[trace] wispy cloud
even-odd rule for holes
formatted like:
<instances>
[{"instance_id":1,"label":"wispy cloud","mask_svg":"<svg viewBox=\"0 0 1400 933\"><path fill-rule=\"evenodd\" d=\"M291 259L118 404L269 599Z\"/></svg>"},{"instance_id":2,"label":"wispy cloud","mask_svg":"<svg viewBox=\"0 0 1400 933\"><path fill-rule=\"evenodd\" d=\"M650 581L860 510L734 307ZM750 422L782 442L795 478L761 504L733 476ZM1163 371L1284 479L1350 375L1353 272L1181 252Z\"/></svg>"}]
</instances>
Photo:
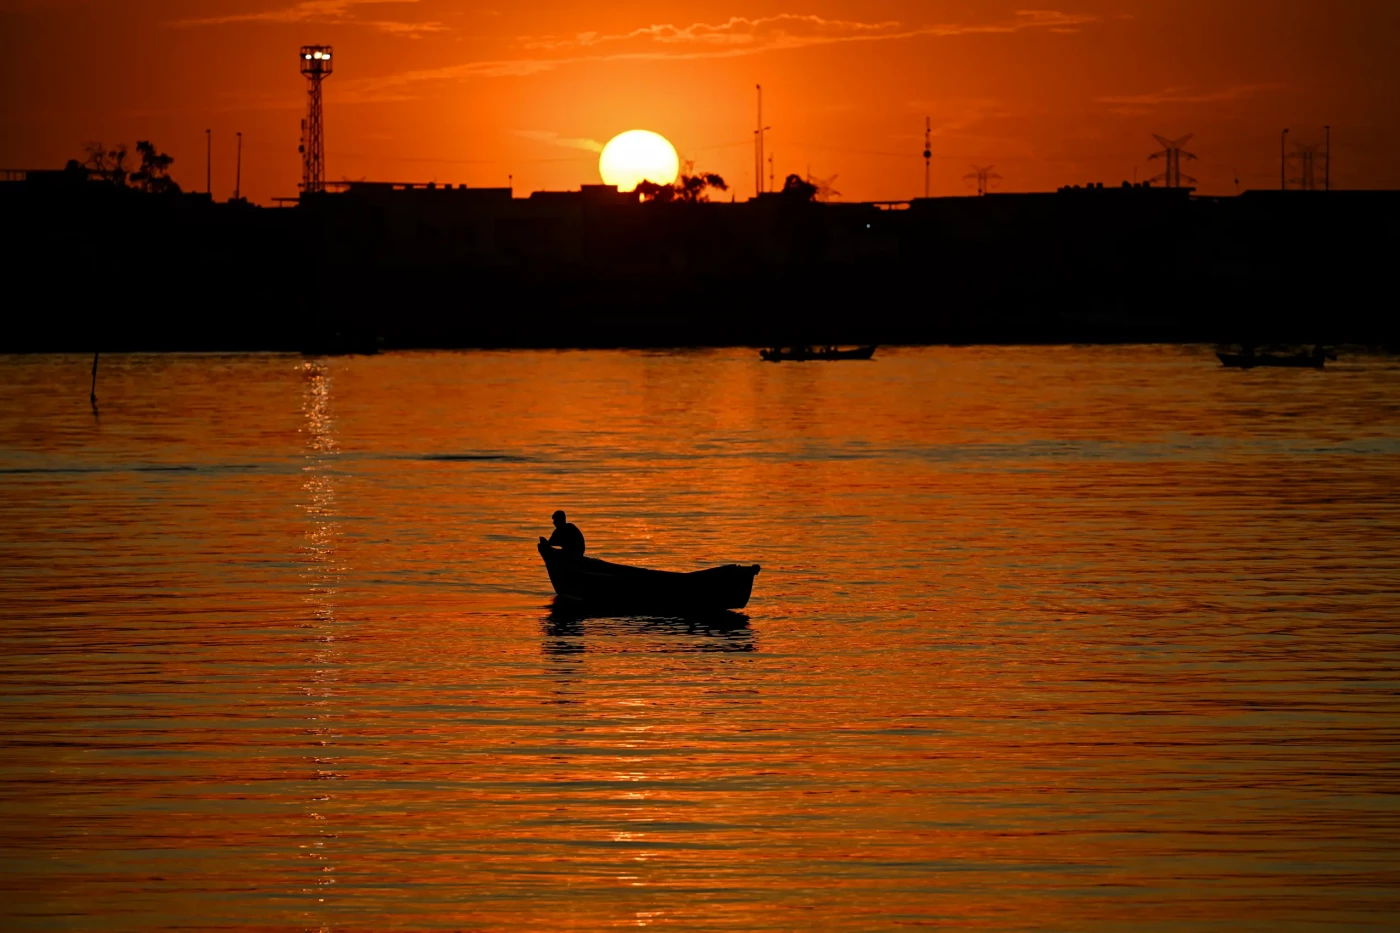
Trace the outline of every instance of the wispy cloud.
<instances>
[{"instance_id":1,"label":"wispy cloud","mask_svg":"<svg viewBox=\"0 0 1400 933\"><path fill-rule=\"evenodd\" d=\"M811 15L783 14L755 19L736 17L717 25L697 23L682 27L667 24L653 25L614 35L586 31L570 37L518 37L519 44L536 55L468 62L444 67L407 72L342 84L346 91L372 99L399 99L406 87L421 82L527 76L574 65L618 61L681 60L730 58L821 45L977 35L1011 34L1031 30L1067 33L1100 21L1099 16L1042 10L1025 10L1008 20L985 23L949 23L911 26L892 21L873 23L826 19Z\"/></svg>"},{"instance_id":2,"label":"wispy cloud","mask_svg":"<svg viewBox=\"0 0 1400 933\"><path fill-rule=\"evenodd\" d=\"M584 32L569 36L520 37L519 42L530 50L563 51L609 47L622 47L635 50L654 49L708 48L700 56L723 57L824 44L901 39L923 36L948 37L961 35L1013 33L1029 29L1072 31L1098 20L1097 16L1038 10L1019 11L1013 19L997 23L908 25L897 21L865 22L824 18L816 15L782 14L761 18L733 17L720 24L694 23L686 26L655 24L618 34Z\"/></svg>"},{"instance_id":3,"label":"wispy cloud","mask_svg":"<svg viewBox=\"0 0 1400 933\"><path fill-rule=\"evenodd\" d=\"M178 27L201 27L245 23L303 23L354 24L405 37L416 38L426 33L441 32L448 28L445 24L435 21L409 21L394 19L379 19L361 15L361 8L391 5L414 4L420 0L304 0L289 6L270 10L183 19L169 24Z\"/></svg>"},{"instance_id":4,"label":"wispy cloud","mask_svg":"<svg viewBox=\"0 0 1400 933\"><path fill-rule=\"evenodd\" d=\"M591 152L601 152L604 147L603 143L590 138L570 137L562 137L558 133L549 131L518 130L514 132L517 136L565 148L579 149Z\"/></svg>"},{"instance_id":5,"label":"wispy cloud","mask_svg":"<svg viewBox=\"0 0 1400 933\"><path fill-rule=\"evenodd\" d=\"M1201 104L1229 102L1249 98L1268 91L1283 89L1284 85L1275 82L1237 85L1213 90L1181 87L1172 87L1149 93L1100 97L1096 102L1109 105L1112 112L1124 114L1142 114L1164 105L1181 104Z\"/></svg>"},{"instance_id":6,"label":"wispy cloud","mask_svg":"<svg viewBox=\"0 0 1400 933\"><path fill-rule=\"evenodd\" d=\"M698 45L715 47L756 46L767 48L890 36L902 29L898 22L867 23L826 19L813 15L780 14L775 16L755 19L737 16L717 25L697 23L682 27L671 24L654 24L621 34L579 33L569 37L519 37L524 48L550 51L597 47L622 44L671 46Z\"/></svg>"}]
</instances>

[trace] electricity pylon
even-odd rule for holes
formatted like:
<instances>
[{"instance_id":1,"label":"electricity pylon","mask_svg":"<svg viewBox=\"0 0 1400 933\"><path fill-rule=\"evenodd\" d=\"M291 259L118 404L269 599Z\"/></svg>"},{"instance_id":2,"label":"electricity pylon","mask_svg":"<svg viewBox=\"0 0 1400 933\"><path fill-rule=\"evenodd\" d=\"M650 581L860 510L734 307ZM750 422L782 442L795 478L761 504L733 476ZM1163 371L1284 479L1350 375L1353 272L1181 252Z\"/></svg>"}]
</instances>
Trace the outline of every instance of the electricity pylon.
<instances>
[{"instance_id":1,"label":"electricity pylon","mask_svg":"<svg viewBox=\"0 0 1400 933\"><path fill-rule=\"evenodd\" d=\"M1181 173L1181 161L1183 157L1189 161L1198 159L1195 154L1185 151L1181 147L1194 138L1194 134L1189 134L1177 140L1170 140L1162 136L1154 134L1154 139L1163 146L1163 150L1149 156L1149 160L1166 159L1166 168L1163 173L1149 180L1149 184L1163 182L1166 188L1181 188L1183 180L1192 185L1197 184L1197 179Z\"/></svg>"},{"instance_id":2,"label":"electricity pylon","mask_svg":"<svg viewBox=\"0 0 1400 933\"><path fill-rule=\"evenodd\" d=\"M965 181L976 183L977 193L979 197L985 196L991 188L995 187L1004 178L993 171L994 166L979 167L975 165L971 167L973 171L963 177Z\"/></svg>"},{"instance_id":3,"label":"electricity pylon","mask_svg":"<svg viewBox=\"0 0 1400 933\"><path fill-rule=\"evenodd\" d=\"M815 199L820 202L827 202L834 196L839 197L841 193L833 188L833 183L839 175L834 175L824 179L813 176L809 171L807 177L807 182L816 188Z\"/></svg>"},{"instance_id":4,"label":"electricity pylon","mask_svg":"<svg viewBox=\"0 0 1400 933\"><path fill-rule=\"evenodd\" d=\"M1294 143L1295 151L1288 156L1289 162L1297 162L1299 166L1298 175L1293 179L1299 190L1310 191L1317 191L1317 165L1319 161L1326 163L1326 156L1320 150L1322 145L1318 144L1307 145L1299 143Z\"/></svg>"}]
</instances>

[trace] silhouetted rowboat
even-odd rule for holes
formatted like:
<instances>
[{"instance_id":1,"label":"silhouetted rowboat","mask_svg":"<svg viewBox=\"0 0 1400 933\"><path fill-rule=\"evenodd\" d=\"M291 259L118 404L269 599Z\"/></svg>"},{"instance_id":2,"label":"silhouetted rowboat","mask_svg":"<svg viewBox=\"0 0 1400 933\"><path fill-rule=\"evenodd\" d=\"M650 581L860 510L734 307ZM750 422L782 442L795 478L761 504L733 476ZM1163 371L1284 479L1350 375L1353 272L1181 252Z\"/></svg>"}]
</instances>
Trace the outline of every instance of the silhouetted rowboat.
<instances>
[{"instance_id":1,"label":"silhouetted rowboat","mask_svg":"<svg viewBox=\"0 0 1400 933\"><path fill-rule=\"evenodd\" d=\"M771 362L792 361L827 361L850 360L870 360L878 346L872 345L848 350L842 350L834 348L814 349L803 347L762 349L759 354L763 360Z\"/></svg>"},{"instance_id":2,"label":"silhouetted rowboat","mask_svg":"<svg viewBox=\"0 0 1400 933\"><path fill-rule=\"evenodd\" d=\"M1275 367L1323 369L1325 364L1324 355L1302 353L1290 356L1255 355L1216 353L1223 366L1236 368Z\"/></svg>"},{"instance_id":3,"label":"silhouetted rowboat","mask_svg":"<svg viewBox=\"0 0 1400 933\"><path fill-rule=\"evenodd\" d=\"M588 557L570 558L541 541L538 547L557 595L564 599L592 607L604 608L687 612L743 609L750 598L754 579L760 570L758 565L727 565L689 573L662 571L616 564Z\"/></svg>"}]
</instances>

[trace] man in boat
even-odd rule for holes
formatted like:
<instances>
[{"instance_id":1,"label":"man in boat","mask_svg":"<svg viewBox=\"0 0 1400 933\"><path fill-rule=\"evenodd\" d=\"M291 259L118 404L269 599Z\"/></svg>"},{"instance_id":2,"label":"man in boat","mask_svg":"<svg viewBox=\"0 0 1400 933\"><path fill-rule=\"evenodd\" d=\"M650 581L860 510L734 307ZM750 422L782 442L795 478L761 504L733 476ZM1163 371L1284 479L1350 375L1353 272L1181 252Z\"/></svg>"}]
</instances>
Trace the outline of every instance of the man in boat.
<instances>
[{"instance_id":1,"label":"man in boat","mask_svg":"<svg viewBox=\"0 0 1400 933\"><path fill-rule=\"evenodd\" d=\"M560 510L553 513L552 519L555 527L553 534L547 540L541 537L541 541L552 547L558 547L566 557L582 557L586 548L584 536L574 523L567 522L565 512Z\"/></svg>"}]
</instances>

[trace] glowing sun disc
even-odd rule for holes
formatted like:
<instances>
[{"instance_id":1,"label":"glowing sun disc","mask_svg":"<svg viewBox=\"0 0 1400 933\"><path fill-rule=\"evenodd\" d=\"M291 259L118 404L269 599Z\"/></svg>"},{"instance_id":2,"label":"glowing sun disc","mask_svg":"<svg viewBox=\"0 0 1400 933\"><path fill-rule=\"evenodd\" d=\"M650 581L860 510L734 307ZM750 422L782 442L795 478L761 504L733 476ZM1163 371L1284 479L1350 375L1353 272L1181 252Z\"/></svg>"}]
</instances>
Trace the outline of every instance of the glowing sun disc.
<instances>
[{"instance_id":1,"label":"glowing sun disc","mask_svg":"<svg viewBox=\"0 0 1400 933\"><path fill-rule=\"evenodd\" d=\"M617 186L623 192L633 191L642 180L668 186L675 181L679 172L679 161L676 151L670 142L658 134L644 130L632 130L616 135L604 148L599 159L599 171L604 183Z\"/></svg>"}]
</instances>

